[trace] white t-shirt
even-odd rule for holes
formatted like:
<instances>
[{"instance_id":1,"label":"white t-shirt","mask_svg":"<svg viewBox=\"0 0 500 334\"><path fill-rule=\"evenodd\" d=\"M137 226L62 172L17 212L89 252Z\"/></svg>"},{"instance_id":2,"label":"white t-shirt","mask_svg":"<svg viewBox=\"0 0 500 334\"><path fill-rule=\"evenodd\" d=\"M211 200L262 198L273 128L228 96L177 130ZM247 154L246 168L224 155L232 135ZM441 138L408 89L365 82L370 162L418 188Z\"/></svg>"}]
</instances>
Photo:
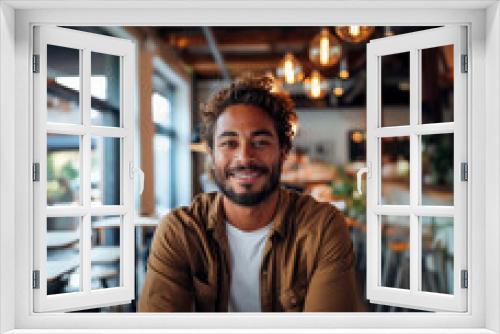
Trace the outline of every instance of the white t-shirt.
<instances>
[{"instance_id":1,"label":"white t-shirt","mask_svg":"<svg viewBox=\"0 0 500 334\"><path fill-rule=\"evenodd\" d=\"M226 226L230 255L231 276L229 300L228 308L229 312L261 312L260 284L260 272L263 252L269 231L273 223L254 231L248 232L240 230L226 222Z\"/></svg>"}]
</instances>

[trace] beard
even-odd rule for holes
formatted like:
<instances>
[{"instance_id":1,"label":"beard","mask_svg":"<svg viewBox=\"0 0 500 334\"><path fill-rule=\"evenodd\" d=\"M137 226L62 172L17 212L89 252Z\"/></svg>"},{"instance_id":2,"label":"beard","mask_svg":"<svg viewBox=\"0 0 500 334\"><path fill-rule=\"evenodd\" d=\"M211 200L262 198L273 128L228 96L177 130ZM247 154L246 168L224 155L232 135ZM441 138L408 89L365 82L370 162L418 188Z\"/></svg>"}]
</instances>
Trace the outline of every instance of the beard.
<instances>
[{"instance_id":1,"label":"beard","mask_svg":"<svg viewBox=\"0 0 500 334\"><path fill-rule=\"evenodd\" d=\"M278 160L277 164L272 165L271 169L261 165L250 164L247 166L238 166L224 170L221 168L214 167L214 179L221 192L231 201L236 204L244 206L254 206L264 201L279 187L281 174L281 164ZM258 172L268 176L267 181L261 189L256 191L250 192L251 184L242 185L248 191L241 193L237 193L234 188L229 185L229 180L235 173L241 171Z\"/></svg>"}]
</instances>

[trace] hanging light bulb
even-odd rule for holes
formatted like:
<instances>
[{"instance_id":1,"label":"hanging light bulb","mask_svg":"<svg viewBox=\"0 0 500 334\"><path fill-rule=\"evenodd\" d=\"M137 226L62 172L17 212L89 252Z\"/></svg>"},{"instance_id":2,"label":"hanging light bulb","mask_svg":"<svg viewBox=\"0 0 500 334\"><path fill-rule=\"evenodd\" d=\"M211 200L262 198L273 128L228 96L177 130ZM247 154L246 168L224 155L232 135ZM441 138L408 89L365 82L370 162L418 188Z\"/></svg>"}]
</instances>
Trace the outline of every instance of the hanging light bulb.
<instances>
[{"instance_id":1,"label":"hanging light bulb","mask_svg":"<svg viewBox=\"0 0 500 334\"><path fill-rule=\"evenodd\" d=\"M333 92L333 94L337 97L339 97L343 95L344 94L344 90L342 85L342 81L338 79L333 80L335 81Z\"/></svg>"},{"instance_id":2,"label":"hanging light bulb","mask_svg":"<svg viewBox=\"0 0 500 334\"><path fill-rule=\"evenodd\" d=\"M337 64L342 54L342 48L337 38L331 34L327 28L323 28L312 40L310 44L309 53L310 60L314 63L318 64L322 66L331 66Z\"/></svg>"},{"instance_id":3,"label":"hanging light bulb","mask_svg":"<svg viewBox=\"0 0 500 334\"><path fill-rule=\"evenodd\" d=\"M360 143L365 139L364 136L363 132L359 131L353 131L351 135L351 140L356 143Z\"/></svg>"},{"instance_id":4,"label":"hanging light bulb","mask_svg":"<svg viewBox=\"0 0 500 334\"><path fill-rule=\"evenodd\" d=\"M362 42L368 39L374 31L375 28L372 26L366 26L353 25L349 26L344 26L336 27L335 30L336 33L342 40L353 43L357 43Z\"/></svg>"},{"instance_id":5,"label":"hanging light bulb","mask_svg":"<svg viewBox=\"0 0 500 334\"><path fill-rule=\"evenodd\" d=\"M389 37L394 35L394 33L391 28L390 26L386 26L384 29L384 35L385 37Z\"/></svg>"},{"instance_id":6,"label":"hanging light bulb","mask_svg":"<svg viewBox=\"0 0 500 334\"><path fill-rule=\"evenodd\" d=\"M287 84L293 84L302 80L303 76L302 66L295 57L291 53L287 53L284 57L280 62L276 71L278 76L283 78Z\"/></svg>"},{"instance_id":7,"label":"hanging light bulb","mask_svg":"<svg viewBox=\"0 0 500 334\"><path fill-rule=\"evenodd\" d=\"M317 70L313 70L310 76L304 80L304 86L306 93L310 98L315 99L323 98L326 93L328 88L328 84L323 78Z\"/></svg>"},{"instance_id":8,"label":"hanging light bulb","mask_svg":"<svg viewBox=\"0 0 500 334\"><path fill-rule=\"evenodd\" d=\"M349 34L354 37L355 37L359 36L360 32L360 26L358 25L351 25L353 26L349 26Z\"/></svg>"},{"instance_id":9,"label":"hanging light bulb","mask_svg":"<svg viewBox=\"0 0 500 334\"><path fill-rule=\"evenodd\" d=\"M348 63L346 58L344 58L340 61L339 72L339 76L341 79L345 79L349 78L350 74L348 68Z\"/></svg>"}]
</instances>

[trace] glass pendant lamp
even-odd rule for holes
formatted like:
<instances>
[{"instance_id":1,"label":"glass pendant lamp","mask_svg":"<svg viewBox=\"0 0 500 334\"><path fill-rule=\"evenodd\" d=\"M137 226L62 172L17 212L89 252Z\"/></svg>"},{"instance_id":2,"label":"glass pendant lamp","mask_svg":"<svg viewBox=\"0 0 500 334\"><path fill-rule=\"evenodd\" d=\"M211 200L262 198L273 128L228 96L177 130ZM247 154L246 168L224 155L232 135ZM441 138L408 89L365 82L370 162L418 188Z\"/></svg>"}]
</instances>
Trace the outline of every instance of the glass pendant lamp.
<instances>
[{"instance_id":1,"label":"glass pendant lamp","mask_svg":"<svg viewBox=\"0 0 500 334\"><path fill-rule=\"evenodd\" d=\"M338 63L342 55L342 47L339 41L335 36L331 34L327 28L323 28L312 40L310 44L309 51L309 57L311 61L315 64L325 67L331 66Z\"/></svg>"}]
</instances>

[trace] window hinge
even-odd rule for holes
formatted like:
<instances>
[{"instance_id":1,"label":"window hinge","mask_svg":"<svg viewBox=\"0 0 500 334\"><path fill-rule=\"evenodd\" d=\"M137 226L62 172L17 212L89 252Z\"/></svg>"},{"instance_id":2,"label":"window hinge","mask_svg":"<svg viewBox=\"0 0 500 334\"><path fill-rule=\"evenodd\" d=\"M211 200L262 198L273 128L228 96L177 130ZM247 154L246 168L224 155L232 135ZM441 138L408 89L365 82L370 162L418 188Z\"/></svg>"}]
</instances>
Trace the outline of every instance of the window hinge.
<instances>
[{"instance_id":1,"label":"window hinge","mask_svg":"<svg viewBox=\"0 0 500 334\"><path fill-rule=\"evenodd\" d=\"M461 181L468 181L468 163L464 162L462 163L461 164Z\"/></svg>"},{"instance_id":2,"label":"window hinge","mask_svg":"<svg viewBox=\"0 0 500 334\"><path fill-rule=\"evenodd\" d=\"M33 289L39 289L40 287L40 271L38 270L34 270L33 273Z\"/></svg>"},{"instance_id":3,"label":"window hinge","mask_svg":"<svg viewBox=\"0 0 500 334\"><path fill-rule=\"evenodd\" d=\"M33 62L32 67L33 65L33 73L39 73L40 69L40 56L38 55L33 55Z\"/></svg>"},{"instance_id":4,"label":"window hinge","mask_svg":"<svg viewBox=\"0 0 500 334\"><path fill-rule=\"evenodd\" d=\"M40 181L40 164L38 163L33 163L32 172L32 177L33 181Z\"/></svg>"},{"instance_id":5,"label":"window hinge","mask_svg":"<svg viewBox=\"0 0 500 334\"><path fill-rule=\"evenodd\" d=\"M465 288L464 289L468 288L468 271L466 270L462 270L461 273L461 288Z\"/></svg>"},{"instance_id":6,"label":"window hinge","mask_svg":"<svg viewBox=\"0 0 500 334\"><path fill-rule=\"evenodd\" d=\"M468 73L468 56L466 55L461 55L461 72L464 73Z\"/></svg>"}]
</instances>

